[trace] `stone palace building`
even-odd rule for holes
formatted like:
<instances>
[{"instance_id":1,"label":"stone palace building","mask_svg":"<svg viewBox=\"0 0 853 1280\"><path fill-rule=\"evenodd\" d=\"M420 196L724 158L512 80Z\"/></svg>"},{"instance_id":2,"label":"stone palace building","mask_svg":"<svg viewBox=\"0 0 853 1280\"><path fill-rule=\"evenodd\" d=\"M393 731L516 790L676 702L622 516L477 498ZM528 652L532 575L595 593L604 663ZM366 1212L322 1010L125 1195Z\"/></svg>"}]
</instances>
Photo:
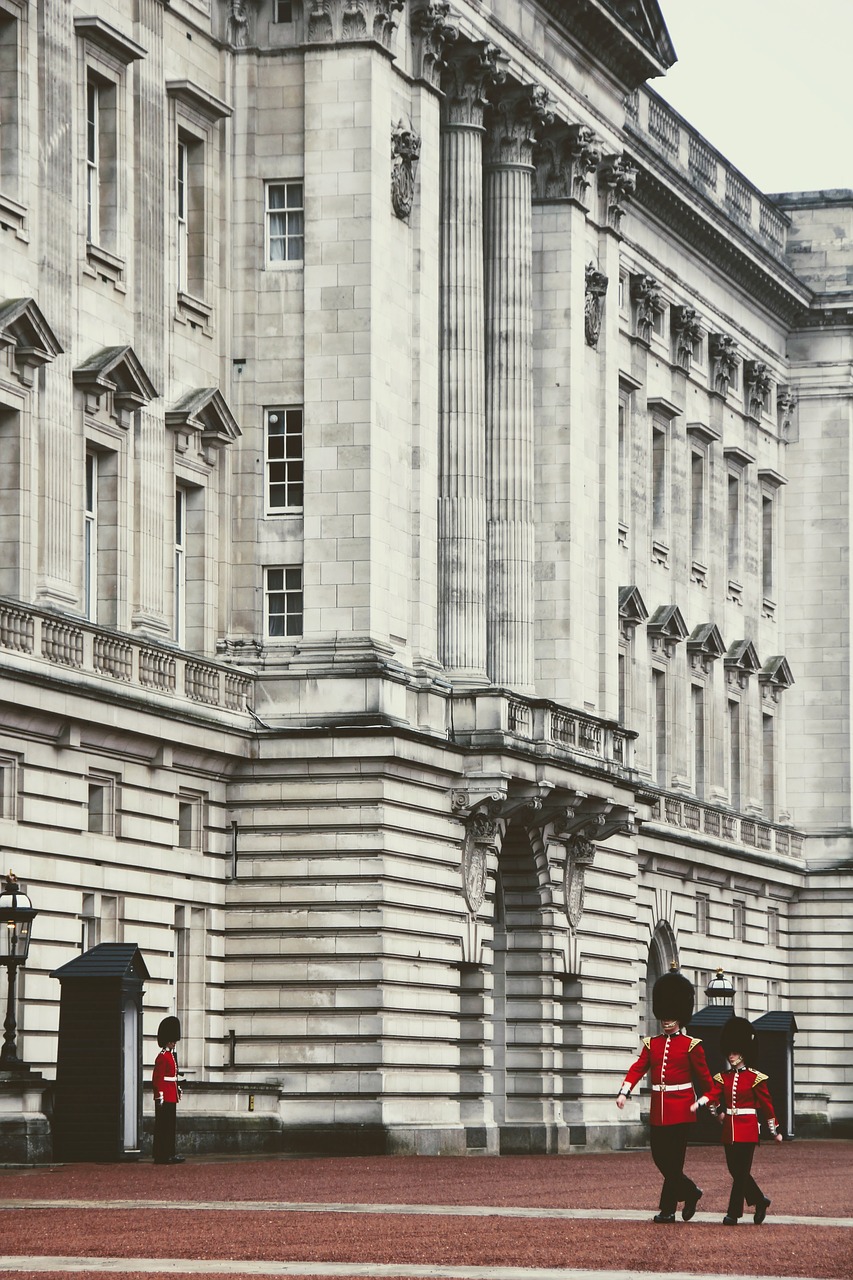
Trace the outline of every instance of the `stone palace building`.
<instances>
[{"instance_id":1,"label":"stone palace building","mask_svg":"<svg viewBox=\"0 0 853 1280\"><path fill-rule=\"evenodd\" d=\"M619 1147L642 1139L641 1106L619 1114L613 1096L649 1022L647 986L675 960L702 992L719 965L734 982L737 1014L794 1014L796 1111L812 1133L853 1133L850 591L853 191L763 195L651 88L677 58L657 0L0 0L0 870L17 874L38 909L28 961L18 974L17 1053L49 1083L56 1073L61 983L53 974L100 943L132 944L144 969L144 1072L166 1013L182 1019L183 1137L188 1147L470 1153ZM27 1086L0 1083L0 1117L40 1150L51 1101L34 1075ZM131 1116L124 1149L142 1146ZM138 1053L130 1019L124 1057Z\"/></svg>"}]
</instances>

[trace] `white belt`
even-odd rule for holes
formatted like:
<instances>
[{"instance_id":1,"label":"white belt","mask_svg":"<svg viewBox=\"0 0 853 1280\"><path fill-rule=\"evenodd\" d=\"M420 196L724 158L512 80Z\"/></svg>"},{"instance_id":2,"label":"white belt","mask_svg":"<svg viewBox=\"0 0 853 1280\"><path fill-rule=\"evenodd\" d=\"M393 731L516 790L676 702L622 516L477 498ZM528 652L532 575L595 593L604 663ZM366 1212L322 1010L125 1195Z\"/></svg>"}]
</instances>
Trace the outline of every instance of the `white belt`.
<instances>
[{"instance_id":1,"label":"white belt","mask_svg":"<svg viewBox=\"0 0 853 1280\"><path fill-rule=\"evenodd\" d=\"M653 1091L665 1092L689 1090L693 1089L692 1083L684 1083L682 1084L673 1084L669 1085L663 1084L655 1084L651 1086Z\"/></svg>"},{"instance_id":2,"label":"white belt","mask_svg":"<svg viewBox=\"0 0 853 1280\"><path fill-rule=\"evenodd\" d=\"M756 1115L756 1108L751 1108L735 1107L729 1109L728 1114L736 1116L743 1115Z\"/></svg>"},{"instance_id":3,"label":"white belt","mask_svg":"<svg viewBox=\"0 0 853 1280\"><path fill-rule=\"evenodd\" d=\"M163 1080L169 1082L177 1082L178 1078L176 1075L171 1077L163 1077Z\"/></svg>"}]
</instances>

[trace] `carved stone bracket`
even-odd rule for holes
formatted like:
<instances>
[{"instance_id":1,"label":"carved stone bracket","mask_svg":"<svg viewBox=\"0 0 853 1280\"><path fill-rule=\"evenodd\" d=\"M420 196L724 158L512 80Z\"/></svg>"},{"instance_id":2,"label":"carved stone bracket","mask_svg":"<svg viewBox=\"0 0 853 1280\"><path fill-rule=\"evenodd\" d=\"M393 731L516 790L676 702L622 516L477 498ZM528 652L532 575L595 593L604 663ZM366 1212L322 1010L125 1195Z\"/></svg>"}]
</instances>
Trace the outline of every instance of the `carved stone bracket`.
<instances>
[{"instance_id":1,"label":"carved stone bracket","mask_svg":"<svg viewBox=\"0 0 853 1280\"><path fill-rule=\"evenodd\" d=\"M636 334L644 342L650 345L656 316L663 308L659 284L653 276L643 273L638 273L631 276L630 292L635 308Z\"/></svg>"},{"instance_id":2,"label":"carved stone bracket","mask_svg":"<svg viewBox=\"0 0 853 1280\"><path fill-rule=\"evenodd\" d=\"M744 387L747 412L750 417L760 420L768 404L773 384L773 380L768 365L761 361L744 361Z\"/></svg>"},{"instance_id":3,"label":"carved stone bracket","mask_svg":"<svg viewBox=\"0 0 853 1280\"><path fill-rule=\"evenodd\" d=\"M482 127L484 111L490 96L506 80L508 57L495 46L486 41L476 45L465 45L449 59L441 79L444 93L444 122L446 126Z\"/></svg>"},{"instance_id":4,"label":"carved stone bracket","mask_svg":"<svg viewBox=\"0 0 853 1280\"><path fill-rule=\"evenodd\" d=\"M696 348L702 338L703 330L697 311L693 308L681 305L671 308L670 323L673 340L675 363L686 372L689 372Z\"/></svg>"},{"instance_id":5,"label":"carved stone bracket","mask_svg":"<svg viewBox=\"0 0 853 1280\"><path fill-rule=\"evenodd\" d=\"M391 198L395 215L401 220L406 221L411 213L414 196L415 177L421 146L421 137L410 127L406 127L401 120L392 130L391 141L392 166L391 179Z\"/></svg>"},{"instance_id":6,"label":"carved stone bracket","mask_svg":"<svg viewBox=\"0 0 853 1280\"><path fill-rule=\"evenodd\" d=\"M537 145L534 154L536 169L536 189L538 197L544 199L575 199L585 205L591 175L601 160L601 145L593 131L586 126L575 124L548 133Z\"/></svg>"},{"instance_id":7,"label":"carved stone bracket","mask_svg":"<svg viewBox=\"0 0 853 1280\"><path fill-rule=\"evenodd\" d=\"M608 285L608 276L597 270L594 263L590 262L586 267L585 276L585 306L584 310L585 330L585 338L587 345L596 348L599 339L603 320L605 297Z\"/></svg>"},{"instance_id":8,"label":"carved stone bracket","mask_svg":"<svg viewBox=\"0 0 853 1280\"><path fill-rule=\"evenodd\" d=\"M445 52L458 39L459 33L451 18L450 4L443 0L431 0L416 9L412 16L413 63L415 75L436 89L440 88L442 73L446 65Z\"/></svg>"},{"instance_id":9,"label":"carved stone bracket","mask_svg":"<svg viewBox=\"0 0 853 1280\"><path fill-rule=\"evenodd\" d=\"M308 16L308 41L314 43L375 41L388 49L396 27L396 16L404 7L404 0L310 0L311 6Z\"/></svg>"},{"instance_id":10,"label":"carved stone bracket","mask_svg":"<svg viewBox=\"0 0 853 1280\"><path fill-rule=\"evenodd\" d=\"M606 201L606 214L609 225L618 232L626 209L627 202L636 190L638 171L625 157L616 155L606 158L598 169L599 183Z\"/></svg>"},{"instance_id":11,"label":"carved stone bracket","mask_svg":"<svg viewBox=\"0 0 853 1280\"><path fill-rule=\"evenodd\" d=\"M710 354L712 365L712 390L725 397L740 361L735 340L726 334L713 333L710 340Z\"/></svg>"},{"instance_id":12,"label":"carved stone bracket","mask_svg":"<svg viewBox=\"0 0 853 1280\"><path fill-rule=\"evenodd\" d=\"M777 390L777 404L778 428L781 435L786 436L790 433L794 422L798 401L796 395L791 387L783 386Z\"/></svg>"},{"instance_id":13,"label":"carved stone bracket","mask_svg":"<svg viewBox=\"0 0 853 1280\"><path fill-rule=\"evenodd\" d=\"M504 94L486 111L487 139L483 162L490 166L532 165L532 155L539 131L554 119L549 92L539 85L528 85L517 91Z\"/></svg>"}]
</instances>

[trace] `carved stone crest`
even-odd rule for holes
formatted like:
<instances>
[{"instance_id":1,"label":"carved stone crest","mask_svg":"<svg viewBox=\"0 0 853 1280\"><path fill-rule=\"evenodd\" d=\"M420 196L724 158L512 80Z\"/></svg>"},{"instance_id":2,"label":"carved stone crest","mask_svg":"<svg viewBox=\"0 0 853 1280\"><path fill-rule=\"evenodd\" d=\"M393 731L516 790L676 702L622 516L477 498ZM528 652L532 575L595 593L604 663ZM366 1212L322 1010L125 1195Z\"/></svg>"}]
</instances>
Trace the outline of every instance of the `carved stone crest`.
<instances>
[{"instance_id":1,"label":"carved stone crest","mask_svg":"<svg viewBox=\"0 0 853 1280\"><path fill-rule=\"evenodd\" d=\"M464 892L469 909L475 916L484 902L488 876L488 854L494 847L497 827L495 820L484 814L474 813L468 821L463 845L462 862L462 875Z\"/></svg>"},{"instance_id":2,"label":"carved stone crest","mask_svg":"<svg viewBox=\"0 0 853 1280\"><path fill-rule=\"evenodd\" d=\"M585 332L586 344L595 348L599 339L603 318L605 297L608 285L608 279L605 274L597 270L594 263L590 262L586 267L585 276L585 306L584 310Z\"/></svg>"},{"instance_id":3,"label":"carved stone crest","mask_svg":"<svg viewBox=\"0 0 853 1280\"><path fill-rule=\"evenodd\" d=\"M391 197L395 215L402 220L407 220L411 213L414 197L415 177L421 146L421 138L410 128L406 128L401 120L392 130L391 141L392 160L391 183Z\"/></svg>"},{"instance_id":4,"label":"carved stone crest","mask_svg":"<svg viewBox=\"0 0 853 1280\"><path fill-rule=\"evenodd\" d=\"M585 895L585 877L587 868L593 865L596 851L592 841L583 836L578 836L567 843L566 850L567 854L564 876L564 899L567 918L572 929L577 929L582 915Z\"/></svg>"}]
</instances>

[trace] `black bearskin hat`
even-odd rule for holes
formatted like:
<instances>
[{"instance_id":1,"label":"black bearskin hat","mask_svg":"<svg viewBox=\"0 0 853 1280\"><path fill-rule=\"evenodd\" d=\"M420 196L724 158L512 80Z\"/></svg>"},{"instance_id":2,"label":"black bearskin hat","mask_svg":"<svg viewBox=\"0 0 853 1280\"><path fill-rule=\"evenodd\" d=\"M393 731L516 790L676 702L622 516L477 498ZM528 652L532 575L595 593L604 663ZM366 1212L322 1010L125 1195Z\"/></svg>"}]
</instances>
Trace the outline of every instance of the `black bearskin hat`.
<instances>
[{"instance_id":1,"label":"black bearskin hat","mask_svg":"<svg viewBox=\"0 0 853 1280\"><path fill-rule=\"evenodd\" d=\"M158 1045L163 1048L170 1043L179 1041L181 1037L181 1028L179 1019L174 1016L168 1016L161 1021L159 1026L157 1035Z\"/></svg>"},{"instance_id":2,"label":"black bearskin hat","mask_svg":"<svg viewBox=\"0 0 853 1280\"><path fill-rule=\"evenodd\" d=\"M689 1022L693 1012L694 1002L694 992L693 985L678 970L674 969L659 978L654 985L652 997L653 1012L658 1020L664 1021L675 1020L683 1027Z\"/></svg>"},{"instance_id":3,"label":"black bearskin hat","mask_svg":"<svg viewBox=\"0 0 853 1280\"><path fill-rule=\"evenodd\" d=\"M747 1019L733 1015L722 1027L720 1041L721 1050L726 1059L730 1054L739 1053L746 1063L750 1056L754 1042L754 1030L751 1023Z\"/></svg>"}]
</instances>

